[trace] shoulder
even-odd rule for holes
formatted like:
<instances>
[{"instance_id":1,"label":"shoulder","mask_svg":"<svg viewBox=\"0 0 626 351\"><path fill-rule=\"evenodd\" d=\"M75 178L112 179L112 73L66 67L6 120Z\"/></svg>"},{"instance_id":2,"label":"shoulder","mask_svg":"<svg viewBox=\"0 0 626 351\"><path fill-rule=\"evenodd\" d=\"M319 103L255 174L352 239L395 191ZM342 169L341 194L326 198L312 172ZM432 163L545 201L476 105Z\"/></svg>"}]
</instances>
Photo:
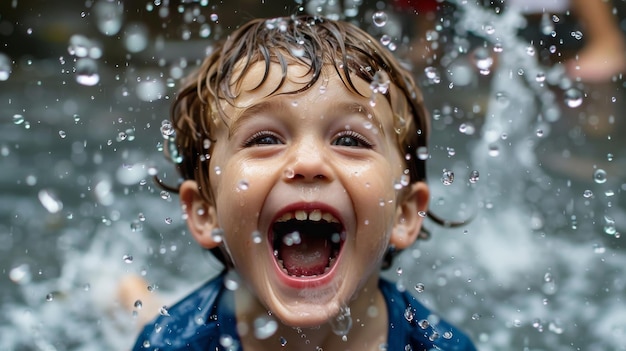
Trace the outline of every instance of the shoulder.
<instances>
[{"instance_id":1,"label":"shoulder","mask_svg":"<svg viewBox=\"0 0 626 351\"><path fill-rule=\"evenodd\" d=\"M394 283L381 279L379 287L386 299L390 326L388 338L389 343L401 341L404 345L396 345L402 349L407 345L411 345L413 350L432 349L451 351L475 351L476 349L470 338L463 332L425 307L412 295L406 291L399 291Z\"/></svg>"},{"instance_id":2,"label":"shoulder","mask_svg":"<svg viewBox=\"0 0 626 351\"><path fill-rule=\"evenodd\" d=\"M215 339L219 337L219 318L217 314L216 304L223 289L223 276L220 275L197 289L174 305L167 309L167 313L162 314L150 323L146 325L136 341L133 351L160 349L172 351L179 350L198 350L203 349Z\"/></svg>"}]
</instances>

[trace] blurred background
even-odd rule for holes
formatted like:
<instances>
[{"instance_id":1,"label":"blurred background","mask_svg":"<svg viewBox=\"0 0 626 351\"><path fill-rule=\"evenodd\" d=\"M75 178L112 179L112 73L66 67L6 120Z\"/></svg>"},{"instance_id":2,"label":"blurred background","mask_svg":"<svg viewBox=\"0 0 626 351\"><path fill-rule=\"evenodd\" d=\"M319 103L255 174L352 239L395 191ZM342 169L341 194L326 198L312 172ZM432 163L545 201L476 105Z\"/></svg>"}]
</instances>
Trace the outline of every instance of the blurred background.
<instances>
[{"instance_id":1,"label":"blurred background","mask_svg":"<svg viewBox=\"0 0 626 351\"><path fill-rule=\"evenodd\" d=\"M118 299L119 282L127 275L141 276L146 282L145 290L170 304L220 271L216 262L193 242L183 223L177 197L156 187L151 177L156 174L171 185L178 181L173 165L161 154L164 140L161 129L182 77L194 69L215 43L248 19L307 13L349 20L367 30L414 71L432 115L432 136L428 153L415 157L428 157L431 211L449 220L473 220L459 228L442 228L427 222L433 236L404 253L385 274L428 306L469 333L481 350L626 350L626 250L624 246L626 174L624 104L624 81L621 73L626 67L623 33L626 28L625 1L542 1L498 1L240 0L49 1L3 0L0 4L0 298L0 350L129 350L139 329L138 314L157 314L139 305L123 306ZM593 10L584 10L585 3L595 5Z\"/></svg>"}]
</instances>

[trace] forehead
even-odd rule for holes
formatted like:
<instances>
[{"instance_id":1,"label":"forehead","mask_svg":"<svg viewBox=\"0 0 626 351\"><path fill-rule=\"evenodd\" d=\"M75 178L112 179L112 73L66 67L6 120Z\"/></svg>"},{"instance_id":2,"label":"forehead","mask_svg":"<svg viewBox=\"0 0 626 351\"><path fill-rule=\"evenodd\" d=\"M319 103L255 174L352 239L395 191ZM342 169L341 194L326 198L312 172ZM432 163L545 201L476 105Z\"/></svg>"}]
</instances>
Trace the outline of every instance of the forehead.
<instances>
[{"instance_id":1,"label":"forehead","mask_svg":"<svg viewBox=\"0 0 626 351\"><path fill-rule=\"evenodd\" d=\"M396 114L405 107L405 103L393 103L400 95L394 84L387 82L385 88L391 96L390 100L379 91L372 89L380 89L380 84L371 84L355 74L350 75L351 84L342 78L337 71L337 67L327 64L323 68L318 79L312 85L313 75L308 65L294 61L284 66L276 62L265 63L260 61L251 64L243 70L243 64L236 65L229 83L229 89L234 98L230 101L221 101L222 107L231 123L235 120L245 111L256 106L262 105L271 100L290 98L298 100L322 102L331 106L340 107L344 110L351 110L370 116L381 130L390 129Z\"/></svg>"}]
</instances>

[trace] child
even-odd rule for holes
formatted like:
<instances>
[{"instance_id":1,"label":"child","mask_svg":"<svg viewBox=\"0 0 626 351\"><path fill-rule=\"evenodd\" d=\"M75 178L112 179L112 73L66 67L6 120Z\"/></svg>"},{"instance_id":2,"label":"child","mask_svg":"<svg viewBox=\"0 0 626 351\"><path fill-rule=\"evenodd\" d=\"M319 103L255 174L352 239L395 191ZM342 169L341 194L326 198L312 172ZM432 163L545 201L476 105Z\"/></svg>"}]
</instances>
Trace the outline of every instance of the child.
<instances>
[{"instance_id":1,"label":"child","mask_svg":"<svg viewBox=\"0 0 626 351\"><path fill-rule=\"evenodd\" d=\"M428 122L421 95L411 76L379 42L352 24L303 16L249 21L216 47L178 96L173 108L174 138L170 139L170 152L184 180L178 189L190 233L201 246L212 251L226 265L224 272L160 315L139 337L134 350L476 350L467 336L423 307L409 293L398 291L395 285L379 278L381 265L389 265L392 254L410 246L419 236L429 197L424 160L416 155L426 147Z\"/></svg>"}]
</instances>

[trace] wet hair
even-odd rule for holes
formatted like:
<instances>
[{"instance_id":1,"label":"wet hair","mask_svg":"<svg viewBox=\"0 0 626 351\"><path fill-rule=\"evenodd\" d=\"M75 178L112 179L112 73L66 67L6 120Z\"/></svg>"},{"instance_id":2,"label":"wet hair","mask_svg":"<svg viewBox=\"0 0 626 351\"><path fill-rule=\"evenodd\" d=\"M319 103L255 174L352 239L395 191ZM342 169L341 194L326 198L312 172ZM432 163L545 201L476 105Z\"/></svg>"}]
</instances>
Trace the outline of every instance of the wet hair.
<instances>
[{"instance_id":1,"label":"wet hair","mask_svg":"<svg viewBox=\"0 0 626 351\"><path fill-rule=\"evenodd\" d=\"M279 94L297 94L313 87L320 78L324 68L332 68L341 79L346 88L353 93L365 96L357 90L352 80L355 76L371 84L376 90L376 84L393 84L401 97L391 97L391 89L381 89L368 92L383 94L392 107L394 118L394 127L400 152L404 155L406 170L411 183L426 180L425 159L417 156L417 151L426 148L429 129L428 113L423 102L423 98L409 70L405 69L395 57L373 37L363 30L348 22L330 20L322 17L302 15L269 19L254 19L243 25L227 37L223 42L217 43L197 71L188 77L172 105L171 118L174 134L167 142L165 152L176 164L178 171L183 180L191 179L197 181L202 197L209 203L213 202L210 183L212 175L209 165L210 156L216 141L213 137L214 129L220 121L228 126L229 120L223 110L223 103L234 105L238 93L236 88L253 65L260 63L265 64L265 73L259 87L267 80L271 64L277 63L281 67L282 79L268 96ZM298 64L307 68L310 79L304 86L292 91L277 93L287 79L287 68L289 64ZM383 263L383 268L388 268L396 251L391 248ZM222 263L226 262L224 255L218 248L211 251ZM430 216L438 223L445 223L436 217ZM177 192L178 188L169 187L170 191Z\"/></svg>"}]
</instances>

